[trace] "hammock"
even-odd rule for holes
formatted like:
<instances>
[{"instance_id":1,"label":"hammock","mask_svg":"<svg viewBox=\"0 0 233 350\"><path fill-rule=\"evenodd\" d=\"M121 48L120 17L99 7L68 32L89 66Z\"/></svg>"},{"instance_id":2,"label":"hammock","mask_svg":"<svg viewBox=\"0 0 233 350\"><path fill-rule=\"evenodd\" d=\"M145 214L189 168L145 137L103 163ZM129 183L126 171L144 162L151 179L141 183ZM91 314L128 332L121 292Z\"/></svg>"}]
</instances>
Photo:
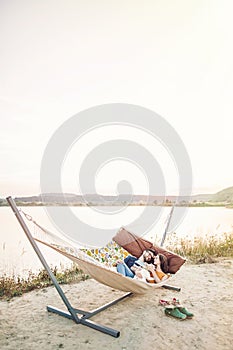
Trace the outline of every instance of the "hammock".
<instances>
[{"instance_id":1,"label":"hammock","mask_svg":"<svg viewBox=\"0 0 233 350\"><path fill-rule=\"evenodd\" d=\"M159 283L147 283L139 279L126 277L116 271L116 268L113 267L116 259L122 259L129 254L140 257L143 251L147 249L155 249L167 257L169 265L169 273L175 274L185 261L183 258L158 246L154 246L151 242L139 237L122 227L117 233L111 242L109 242L104 248L88 249L81 249L67 240L64 240L41 226L28 215L22 212L28 220L32 221L39 230L34 230L33 238L38 242L49 247L76 263L86 273L99 282L112 288L127 292L131 292L137 294L142 294L152 289L161 287L166 284L169 280L164 280ZM111 257L105 259L105 254ZM116 250L119 254L116 256ZM38 237L40 233L40 239Z\"/></svg>"},{"instance_id":2,"label":"hammock","mask_svg":"<svg viewBox=\"0 0 233 350\"><path fill-rule=\"evenodd\" d=\"M80 268L86 273L92 277L99 282L108 286L112 288L127 292L131 292L137 294L142 294L146 292L152 288L160 287L164 285L168 280L163 281L160 283L154 284L146 283L137 279L129 278L122 275L117 272L113 271L103 264L99 264L95 261L88 260L90 259L84 255L81 258L70 254L60 248L50 245L45 242L38 239L34 239L37 241L48 246L53 249L60 253L74 262L77 263Z\"/></svg>"},{"instance_id":3,"label":"hammock","mask_svg":"<svg viewBox=\"0 0 233 350\"><path fill-rule=\"evenodd\" d=\"M89 318L121 300L133 293L141 294L158 287L165 286L167 280L154 284L146 283L137 279L126 277L112 270L112 266L107 266L99 262L82 249L79 249L69 242L64 240L45 229L34 221L31 217L29 219L27 213L25 216L37 226L47 237L47 241L38 237L33 237L22 217L12 198L8 196L7 200L10 206L43 265L47 271L52 281L68 310L68 313L53 307L47 306L47 310L74 320L74 321L108 334L118 338L120 334L119 331L100 325L88 320ZM99 308L92 311L85 311L73 308L66 297L38 247L35 240L55 250L79 265L82 270L90 275L99 282L116 289L128 292L126 295ZM121 228L113 239L114 242L134 256L139 257L145 249L155 248L159 253L163 253L168 258L169 272L174 273L178 271L185 261L182 257L158 247L153 247L153 243L138 237L124 228ZM178 287L166 286L170 289L180 290ZM81 318L77 314L83 315Z\"/></svg>"}]
</instances>

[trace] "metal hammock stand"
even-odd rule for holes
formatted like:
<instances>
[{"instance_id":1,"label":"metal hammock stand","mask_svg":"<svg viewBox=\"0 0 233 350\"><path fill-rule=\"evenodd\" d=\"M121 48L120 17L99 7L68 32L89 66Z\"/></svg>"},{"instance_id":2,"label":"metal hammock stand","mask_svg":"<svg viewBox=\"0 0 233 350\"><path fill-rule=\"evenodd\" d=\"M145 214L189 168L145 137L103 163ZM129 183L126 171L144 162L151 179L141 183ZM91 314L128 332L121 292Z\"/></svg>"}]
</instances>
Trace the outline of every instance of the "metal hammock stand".
<instances>
[{"instance_id":1,"label":"metal hammock stand","mask_svg":"<svg viewBox=\"0 0 233 350\"><path fill-rule=\"evenodd\" d=\"M62 289L58 283L56 278L50 268L33 237L29 229L19 211L12 197L7 197L6 199L16 217L18 221L25 233L32 246L52 281L57 291L65 305L68 311L64 311L52 306L47 306L47 311L55 313L59 315L73 320L75 323L84 325L107 334L112 336L116 338L120 336L120 331L116 330L94 322L89 319L95 315L119 302L132 295L132 292L128 292L123 296L108 303L98 308L91 311L86 311L79 309L73 307L65 295ZM167 285L163 285L164 288L169 289L180 291L180 288Z\"/></svg>"}]
</instances>

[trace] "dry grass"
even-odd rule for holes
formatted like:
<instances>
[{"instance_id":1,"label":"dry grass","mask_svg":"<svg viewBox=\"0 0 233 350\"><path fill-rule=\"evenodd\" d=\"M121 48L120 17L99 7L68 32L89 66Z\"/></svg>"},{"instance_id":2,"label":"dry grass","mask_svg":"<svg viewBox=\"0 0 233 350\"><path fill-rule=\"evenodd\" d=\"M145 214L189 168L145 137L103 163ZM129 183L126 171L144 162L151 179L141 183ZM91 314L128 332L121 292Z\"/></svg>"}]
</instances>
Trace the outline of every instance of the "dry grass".
<instances>
[{"instance_id":1,"label":"dry grass","mask_svg":"<svg viewBox=\"0 0 233 350\"><path fill-rule=\"evenodd\" d=\"M179 238L174 234L170 236L166 247L176 253L187 258L190 262L194 263L198 263L215 262L216 258L225 257L233 257L233 233L225 233L220 236L213 236L215 235L200 237L196 237L192 240L187 238Z\"/></svg>"}]
</instances>

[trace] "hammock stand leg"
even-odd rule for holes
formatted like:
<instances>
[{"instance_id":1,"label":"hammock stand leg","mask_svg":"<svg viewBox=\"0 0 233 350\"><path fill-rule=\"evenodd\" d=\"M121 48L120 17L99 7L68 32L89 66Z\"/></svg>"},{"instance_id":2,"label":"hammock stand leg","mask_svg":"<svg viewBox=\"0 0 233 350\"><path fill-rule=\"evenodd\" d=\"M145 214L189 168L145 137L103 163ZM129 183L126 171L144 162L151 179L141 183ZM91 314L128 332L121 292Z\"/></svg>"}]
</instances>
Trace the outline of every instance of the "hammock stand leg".
<instances>
[{"instance_id":1,"label":"hammock stand leg","mask_svg":"<svg viewBox=\"0 0 233 350\"><path fill-rule=\"evenodd\" d=\"M73 308L70 303L56 279L39 248L36 243L31 233L23 219L14 201L11 197L7 197L7 201L26 235L42 264L47 271L57 291L64 303L67 308L68 312L56 308L51 306L47 306L47 311L55 313L66 318L71 319L78 324L82 324L94 329L102 332L117 338L121 335L119 331L96 323L87 319L91 317L113 305L131 295L131 292L127 293L123 296L101 307L96 309L89 312ZM83 316L78 316L79 313Z\"/></svg>"},{"instance_id":2,"label":"hammock stand leg","mask_svg":"<svg viewBox=\"0 0 233 350\"><path fill-rule=\"evenodd\" d=\"M180 292L181 290L181 288L179 287L177 287L169 285L163 285L162 288L176 291Z\"/></svg>"}]
</instances>

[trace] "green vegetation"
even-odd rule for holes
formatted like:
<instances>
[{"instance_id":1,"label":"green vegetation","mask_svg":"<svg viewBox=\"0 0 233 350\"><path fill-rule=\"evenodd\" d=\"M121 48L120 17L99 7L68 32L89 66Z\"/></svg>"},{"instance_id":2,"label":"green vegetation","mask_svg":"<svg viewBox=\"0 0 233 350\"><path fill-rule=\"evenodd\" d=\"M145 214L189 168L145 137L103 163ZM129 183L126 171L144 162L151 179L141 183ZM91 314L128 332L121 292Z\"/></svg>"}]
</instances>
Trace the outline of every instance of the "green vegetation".
<instances>
[{"instance_id":1,"label":"green vegetation","mask_svg":"<svg viewBox=\"0 0 233 350\"><path fill-rule=\"evenodd\" d=\"M202 263L206 263L217 262L218 258L228 257L231 258L233 257L233 233L225 233L221 236L213 236L197 237L192 240L185 238L177 238L175 233L169 238L169 242L166 246L167 249L187 258L189 262L198 264Z\"/></svg>"},{"instance_id":2,"label":"green vegetation","mask_svg":"<svg viewBox=\"0 0 233 350\"><path fill-rule=\"evenodd\" d=\"M0 277L0 299L5 299L9 300L13 297L22 295L23 293L28 292L32 290L44 288L49 286L53 284L46 270L42 270L36 275L30 272L29 273L27 278L23 278L12 276L13 277L4 276ZM89 276L83 273L84 272L75 265L69 269L67 269L62 272L58 272L56 267L51 269L57 280L59 284L64 284L78 282L83 281L89 278Z\"/></svg>"},{"instance_id":3,"label":"green vegetation","mask_svg":"<svg viewBox=\"0 0 233 350\"><path fill-rule=\"evenodd\" d=\"M211 201L212 202L218 202L233 203L233 187L228 187L230 188L226 188L219 192L218 192L212 196Z\"/></svg>"}]
</instances>

